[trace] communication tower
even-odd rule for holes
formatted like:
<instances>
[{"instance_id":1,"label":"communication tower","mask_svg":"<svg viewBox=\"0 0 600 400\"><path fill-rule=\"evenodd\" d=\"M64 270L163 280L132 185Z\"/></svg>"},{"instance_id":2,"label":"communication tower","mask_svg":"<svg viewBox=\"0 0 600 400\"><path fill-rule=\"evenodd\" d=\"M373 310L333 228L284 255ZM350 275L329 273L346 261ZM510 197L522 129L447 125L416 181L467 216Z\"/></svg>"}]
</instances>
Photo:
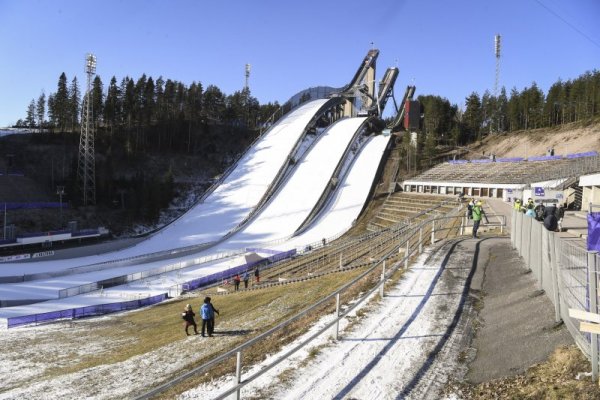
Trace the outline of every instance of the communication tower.
<instances>
[{"instance_id":1,"label":"communication tower","mask_svg":"<svg viewBox=\"0 0 600 400\"><path fill-rule=\"evenodd\" d=\"M497 99L498 94L498 90L500 71L500 67L501 45L501 37L498 33L495 36L495 47L496 67L495 76L494 95Z\"/></svg>"},{"instance_id":2,"label":"communication tower","mask_svg":"<svg viewBox=\"0 0 600 400\"><path fill-rule=\"evenodd\" d=\"M245 84L244 89L247 91L249 88L249 81L251 66L250 64L245 64Z\"/></svg>"},{"instance_id":3,"label":"communication tower","mask_svg":"<svg viewBox=\"0 0 600 400\"><path fill-rule=\"evenodd\" d=\"M82 195L83 205L95 204L95 163L94 134L92 100L92 79L96 71L96 57L89 52L86 56L85 71L87 75L87 87L82 106L82 118L79 150L78 165L78 178Z\"/></svg>"}]
</instances>

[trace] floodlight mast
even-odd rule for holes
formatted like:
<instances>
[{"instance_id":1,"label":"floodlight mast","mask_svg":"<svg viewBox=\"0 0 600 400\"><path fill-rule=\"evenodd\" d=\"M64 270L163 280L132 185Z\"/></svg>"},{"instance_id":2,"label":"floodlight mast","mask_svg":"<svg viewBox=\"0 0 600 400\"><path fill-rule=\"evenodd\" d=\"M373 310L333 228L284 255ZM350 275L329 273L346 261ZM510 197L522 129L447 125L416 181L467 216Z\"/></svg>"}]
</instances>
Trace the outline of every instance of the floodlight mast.
<instances>
[{"instance_id":1,"label":"floodlight mast","mask_svg":"<svg viewBox=\"0 0 600 400\"><path fill-rule=\"evenodd\" d=\"M496 129L498 133L501 130L500 121L501 116L500 113L500 106L498 90L500 75L500 69L501 47L501 35L496 33L494 40L494 44L496 63L495 78L494 91L494 95L496 102L496 106L495 115L497 123ZM490 123L490 131L492 130L493 120L491 125Z\"/></svg>"},{"instance_id":2,"label":"floodlight mast","mask_svg":"<svg viewBox=\"0 0 600 400\"><path fill-rule=\"evenodd\" d=\"M86 57L85 71L87 75L87 88L82 107L82 117L80 141L79 151L78 174L78 178L81 189L83 205L85 206L95 204L96 200L95 191L95 160L94 137L94 128L92 110L92 79L95 74L97 61L95 55L88 53Z\"/></svg>"}]
</instances>

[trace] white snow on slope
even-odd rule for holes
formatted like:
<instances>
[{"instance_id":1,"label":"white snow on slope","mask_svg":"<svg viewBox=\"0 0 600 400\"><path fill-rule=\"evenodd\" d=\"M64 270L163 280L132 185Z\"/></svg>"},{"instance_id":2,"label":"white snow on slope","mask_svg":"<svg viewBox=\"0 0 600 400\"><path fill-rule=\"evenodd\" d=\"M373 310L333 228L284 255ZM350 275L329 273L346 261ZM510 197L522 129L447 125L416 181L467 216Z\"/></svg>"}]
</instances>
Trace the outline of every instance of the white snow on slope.
<instances>
[{"instance_id":1,"label":"white snow on slope","mask_svg":"<svg viewBox=\"0 0 600 400\"><path fill-rule=\"evenodd\" d=\"M390 137L377 136L370 139L358 155L356 160L329 206L326 213L307 231L301 237L268 246L275 249L286 250L326 238L349 229L359 214L367 198L376 170ZM0 309L0 317L3 318L69 309L87 305L115 303L165 293L173 286L220 271L225 271L233 265L226 259L196 266L131 283L126 286L119 286L85 295L33 304ZM21 284L8 284L0 285L0 294L5 298L37 299L57 297L58 290L115 276L131 273L141 269L145 270L188 260L190 256L166 261L156 261L140 266L121 267L71 276L28 282ZM349 131L355 130L363 119L340 120L341 126L345 126L344 131L331 129L335 135L323 138L320 144L330 151L339 151L346 147L345 141L337 140L334 144L326 142L341 135L349 136ZM323 188L315 190L312 186L314 172L307 174L298 172L291 177L283 191L295 190L296 196L303 192L317 192ZM277 218L269 218L270 224L266 224L265 236L271 228L280 235L289 236L296 230L297 224L288 223L285 213L276 211ZM246 247L257 247L264 244L262 234L253 241L249 240L242 244ZM209 250L206 254L215 254L227 249L227 243L223 243L217 248ZM283 210L287 206L275 200L268 205L276 210ZM299 169L312 168L311 163L301 164ZM323 176L330 176L333 168L333 164L328 167L330 172L323 172ZM293 197L289 197L284 201L289 207ZM309 210L305 209L302 215L307 215ZM310 193L313 197L319 193Z\"/></svg>"},{"instance_id":2,"label":"white snow on slope","mask_svg":"<svg viewBox=\"0 0 600 400\"><path fill-rule=\"evenodd\" d=\"M214 241L220 238L242 221L257 204L273 180L310 120L327 99L322 99L309 102L293 111L276 125L244 155L230 175L202 203L198 204L177 220L147 239L134 246L114 252L99 255L61 260L55 260L20 263L3 263L0 269L0 276L8 275L11 267L15 267L23 274L58 270L141 255L171 249Z\"/></svg>"},{"instance_id":3,"label":"white snow on slope","mask_svg":"<svg viewBox=\"0 0 600 400\"><path fill-rule=\"evenodd\" d=\"M442 262L448 250L448 243L444 250L426 262L427 254L422 255L414 266L410 267L405 276L396 286L387 291L385 297L371 308L367 308L367 314L348 330L343 329L349 324L342 319L340 338L336 343L330 334L322 335L298 352L243 388L241 392L242 396L256 396L273 399L383 399L412 398L416 399L437 398L437 392L444 381L439 376L453 370L456 355L445 356L441 364L427 358L442 339L458 307L470 265L459 252L451 257L447 267L442 269ZM180 399L213 398L234 385L234 376L229 376L207 385L202 385L181 395ZM244 369L242 379L256 373L304 340L333 319L331 314L322 318L311 330L276 354L269 355L263 363ZM436 382L426 378L429 371L423 369L429 362L438 376ZM293 377L282 383L278 377L282 372L294 370ZM312 361L309 355L314 348L320 353Z\"/></svg>"}]
</instances>

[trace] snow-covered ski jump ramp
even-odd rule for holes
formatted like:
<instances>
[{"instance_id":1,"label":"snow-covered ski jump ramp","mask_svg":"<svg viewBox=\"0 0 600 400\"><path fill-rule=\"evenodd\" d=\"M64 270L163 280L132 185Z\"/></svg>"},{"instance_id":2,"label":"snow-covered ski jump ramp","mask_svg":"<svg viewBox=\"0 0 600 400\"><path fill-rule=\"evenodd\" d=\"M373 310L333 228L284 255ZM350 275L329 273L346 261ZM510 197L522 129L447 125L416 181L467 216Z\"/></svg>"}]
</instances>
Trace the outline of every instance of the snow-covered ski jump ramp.
<instances>
[{"instance_id":1,"label":"snow-covered ski jump ramp","mask_svg":"<svg viewBox=\"0 0 600 400\"><path fill-rule=\"evenodd\" d=\"M318 138L303 158L298 161L294 170L257 216L244 228L216 247L202 252L204 258L246 247L261 247L266 241L274 244L269 248L287 250L336 234L349 228L362 209L372 185L374 176L390 137L381 136L363 139L365 145L357 154L329 204L318 220L301 237L291 239L292 234L304 220L323 191L340 156L350 144L350 140L364 123L364 118L340 120ZM64 299L57 299L60 291L68 288L88 285L117 276L159 268L165 265L165 259L141 264L121 266L84 273L20 283L0 285L0 296L5 299L21 300L26 303L34 299L42 300L51 299L40 303L0 309L0 318L12 319L36 313L55 313L62 310L74 310L81 307L120 303L133 297L150 298L161 301L172 287L230 268L230 261L222 260L199 264L196 255L172 259L167 263L189 263L190 267L120 286ZM25 267L34 268L36 264L17 264L18 269ZM168 231L173 235L178 235L174 223ZM183 226L193 226L185 219L193 217L187 215L179 220L187 222ZM53 261L41 263L45 267L52 267ZM268 158L269 151L262 151L262 157ZM131 249L110 253L120 255ZM80 260L64 260L76 264Z\"/></svg>"},{"instance_id":2,"label":"snow-covered ski jump ramp","mask_svg":"<svg viewBox=\"0 0 600 400\"><path fill-rule=\"evenodd\" d=\"M309 101L298 106L283 117L255 142L199 203L178 219L134 246L107 253L57 260L3 263L0 272L0 319L10 326L51 319L91 315L139 307L161 301L170 295L180 293L183 287L192 288L215 281L218 274L232 273L232 256L243 254L250 247L264 249L263 257L273 259L325 238L334 239L350 228L363 209L390 137L367 135L373 128L368 117L340 118L354 113L353 105L343 97L366 85L364 80L373 76L378 51L371 50L360 65L352 81L337 96ZM323 121L330 124L325 130Z\"/></svg>"}]
</instances>

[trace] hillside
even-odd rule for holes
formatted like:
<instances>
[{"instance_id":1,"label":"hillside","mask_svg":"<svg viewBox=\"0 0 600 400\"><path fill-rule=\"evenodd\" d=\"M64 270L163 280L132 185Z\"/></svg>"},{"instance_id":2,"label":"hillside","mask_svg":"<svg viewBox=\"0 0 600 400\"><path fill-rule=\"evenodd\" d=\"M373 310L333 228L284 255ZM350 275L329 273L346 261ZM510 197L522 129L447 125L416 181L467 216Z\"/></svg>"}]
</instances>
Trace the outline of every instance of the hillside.
<instances>
[{"instance_id":1,"label":"hillside","mask_svg":"<svg viewBox=\"0 0 600 400\"><path fill-rule=\"evenodd\" d=\"M592 151L600 151L600 121L589 125L571 124L560 128L546 129L540 129L488 135L479 143L468 146L469 152L466 158L471 159L481 158L493 154L502 157L525 157L546 155L546 151L550 148L554 148L555 155L563 155L571 153L578 153Z\"/></svg>"}]
</instances>

